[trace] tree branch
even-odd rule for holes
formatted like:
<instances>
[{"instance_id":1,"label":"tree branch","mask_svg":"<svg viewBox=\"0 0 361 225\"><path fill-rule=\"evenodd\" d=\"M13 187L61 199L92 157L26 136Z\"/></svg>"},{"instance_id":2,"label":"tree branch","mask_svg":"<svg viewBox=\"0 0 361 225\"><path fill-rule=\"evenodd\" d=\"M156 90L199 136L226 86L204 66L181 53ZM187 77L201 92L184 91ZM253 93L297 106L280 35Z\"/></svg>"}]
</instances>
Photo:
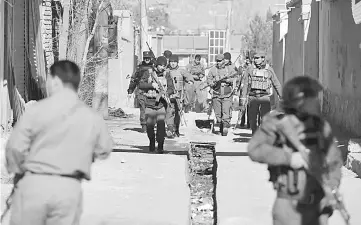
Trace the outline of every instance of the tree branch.
<instances>
[{"instance_id":1,"label":"tree branch","mask_svg":"<svg viewBox=\"0 0 361 225\"><path fill-rule=\"evenodd\" d=\"M94 36L97 28L99 19L99 15L102 10L103 5L105 0L102 0L97 10L95 21L93 26L92 31L88 37L86 41L86 43L82 59L81 66L81 77L83 77L86 66L87 58L88 51L90 43Z\"/></svg>"}]
</instances>

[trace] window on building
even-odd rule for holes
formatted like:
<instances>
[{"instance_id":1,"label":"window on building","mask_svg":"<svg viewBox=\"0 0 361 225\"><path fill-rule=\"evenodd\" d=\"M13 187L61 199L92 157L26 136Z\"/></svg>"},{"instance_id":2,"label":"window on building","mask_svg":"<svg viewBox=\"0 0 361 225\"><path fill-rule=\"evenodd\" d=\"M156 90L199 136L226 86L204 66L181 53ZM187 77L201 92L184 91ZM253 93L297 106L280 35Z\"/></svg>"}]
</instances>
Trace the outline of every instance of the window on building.
<instances>
[{"instance_id":1,"label":"window on building","mask_svg":"<svg viewBox=\"0 0 361 225\"><path fill-rule=\"evenodd\" d=\"M209 31L209 64L212 65L215 63L215 56L218 54L222 54L224 53L225 45L226 31L224 30L213 30Z\"/></svg>"}]
</instances>

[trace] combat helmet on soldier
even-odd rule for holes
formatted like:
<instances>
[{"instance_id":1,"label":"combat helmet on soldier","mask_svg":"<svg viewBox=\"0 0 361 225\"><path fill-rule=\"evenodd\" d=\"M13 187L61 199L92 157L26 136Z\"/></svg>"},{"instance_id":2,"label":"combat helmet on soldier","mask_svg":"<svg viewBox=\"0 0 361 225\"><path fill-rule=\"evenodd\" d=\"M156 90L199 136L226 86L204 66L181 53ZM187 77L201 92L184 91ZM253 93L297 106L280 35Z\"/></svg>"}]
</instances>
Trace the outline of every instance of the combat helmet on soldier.
<instances>
[{"instance_id":1,"label":"combat helmet on soldier","mask_svg":"<svg viewBox=\"0 0 361 225\"><path fill-rule=\"evenodd\" d=\"M319 115L321 110L320 104L318 99L318 95L323 89L322 85L316 80L308 76L298 76L286 82L286 83L283 89L283 98L282 107L286 114L293 114L297 112L300 113L306 113L315 115Z\"/></svg>"}]
</instances>

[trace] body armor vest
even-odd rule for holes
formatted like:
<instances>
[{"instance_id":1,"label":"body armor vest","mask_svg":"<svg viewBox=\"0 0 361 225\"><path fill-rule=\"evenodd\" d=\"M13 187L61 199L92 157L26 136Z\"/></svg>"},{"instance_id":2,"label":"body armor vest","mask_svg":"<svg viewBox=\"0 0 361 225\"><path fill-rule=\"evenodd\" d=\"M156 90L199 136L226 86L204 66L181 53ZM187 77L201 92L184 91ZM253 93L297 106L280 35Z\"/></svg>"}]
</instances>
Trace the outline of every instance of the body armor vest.
<instances>
[{"instance_id":1,"label":"body armor vest","mask_svg":"<svg viewBox=\"0 0 361 225\"><path fill-rule=\"evenodd\" d=\"M184 79L180 69L173 69L175 70L170 70L171 78L172 76L173 80L176 91L182 91L184 87Z\"/></svg>"},{"instance_id":2,"label":"body armor vest","mask_svg":"<svg viewBox=\"0 0 361 225\"><path fill-rule=\"evenodd\" d=\"M262 69L258 69L256 68L252 70L251 78L252 80L251 85L251 89L255 89L265 91L269 90L272 86L271 79L271 73L268 69L268 65L266 65L266 68Z\"/></svg>"},{"instance_id":3,"label":"body armor vest","mask_svg":"<svg viewBox=\"0 0 361 225\"><path fill-rule=\"evenodd\" d=\"M191 68L190 66L190 70L189 72L193 75L197 75L200 80L200 77L203 72L203 68L202 64L196 65L197 64L192 64Z\"/></svg>"},{"instance_id":4,"label":"body armor vest","mask_svg":"<svg viewBox=\"0 0 361 225\"><path fill-rule=\"evenodd\" d=\"M316 202L322 199L324 195L323 189L313 176L308 175L304 169L294 170L292 168L285 166L269 166L270 176L270 181L274 183L274 187L277 191L282 193L282 194L305 203L309 203L310 195ZM305 132L306 137L302 142L310 151L309 155L310 169L315 171L321 177L326 171L324 166L326 154L331 142L325 138L323 133L324 125L324 121L322 118L313 116L302 116L298 117L305 126ZM278 138L277 144L280 148L283 144L289 144L284 140ZM284 117L281 114L279 118Z\"/></svg>"}]
</instances>

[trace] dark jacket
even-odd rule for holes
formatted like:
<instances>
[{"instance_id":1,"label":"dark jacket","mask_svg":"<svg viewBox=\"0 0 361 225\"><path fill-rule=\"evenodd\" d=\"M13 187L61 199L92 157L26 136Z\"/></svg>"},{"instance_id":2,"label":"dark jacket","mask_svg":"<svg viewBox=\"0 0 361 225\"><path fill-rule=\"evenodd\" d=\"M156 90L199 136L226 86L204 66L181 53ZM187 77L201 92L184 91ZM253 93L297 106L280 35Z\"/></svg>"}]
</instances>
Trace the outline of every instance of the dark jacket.
<instances>
[{"instance_id":1,"label":"dark jacket","mask_svg":"<svg viewBox=\"0 0 361 225\"><path fill-rule=\"evenodd\" d=\"M166 101L162 96L158 102L157 99L160 95L167 95L168 97L174 93L175 92L175 88L172 80L167 71L160 72L155 69L156 68L151 68L149 69L143 73L143 75L140 80L139 85L140 93L144 95L147 98L145 106L148 108L157 109L159 109L163 107L167 107ZM159 81L162 83L166 93L159 93L152 85L154 82L150 74L150 72L155 72L157 76Z\"/></svg>"},{"instance_id":2,"label":"dark jacket","mask_svg":"<svg viewBox=\"0 0 361 225\"><path fill-rule=\"evenodd\" d=\"M140 65L138 65L136 70L134 74L132 75L128 89L128 94L132 94L136 88L139 84L141 78L144 72L148 70L150 68L152 68L153 64L151 63L148 64L143 61L142 62Z\"/></svg>"}]
</instances>

